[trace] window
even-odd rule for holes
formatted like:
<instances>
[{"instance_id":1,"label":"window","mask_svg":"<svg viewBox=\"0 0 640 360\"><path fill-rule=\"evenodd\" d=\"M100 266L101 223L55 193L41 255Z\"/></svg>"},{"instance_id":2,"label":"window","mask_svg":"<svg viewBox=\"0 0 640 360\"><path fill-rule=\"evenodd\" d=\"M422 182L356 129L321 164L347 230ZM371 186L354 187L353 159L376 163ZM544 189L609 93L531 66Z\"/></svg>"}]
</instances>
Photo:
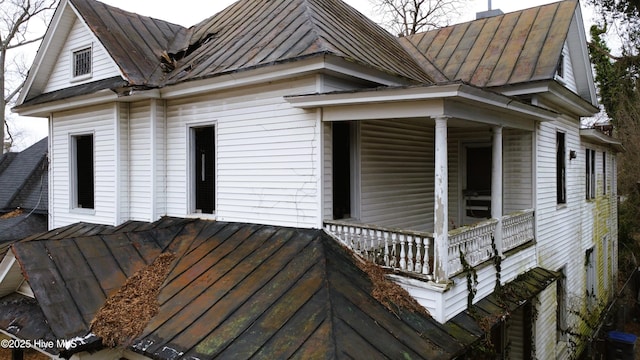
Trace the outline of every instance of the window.
<instances>
[{"instance_id":1,"label":"window","mask_svg":"<svg viewBox=\"0 0 640 360\"><path fill-rule=\"evenodd\" d=\"M602 179L603 195L606 195L607 193L607 175L606 156L606 152L603 152L602 155L602 170L603 174L602 175Z\"/></svg>"},{"instance_id":2,"label":"window","mask_svg":"<svg viewBox=\"0 0 640 360\"><path fill-rule=\"evenodd\" d=\"M216 185L215 181L216 173L215 168L216 164L215 157L215 125L196 127L191 128L190 134L191 140L191 184L192 188L191 195L191 209L193 213L213 214L216 208L215 197Z\"/></svg>"},{"instance_id":3,"label":"window","mask_svg":"<svg viewBox=\"0 0 640 360\"><path fill-rule=\"evenodd\" d=\"M92 51L91 47L87 47L73 52L72 61L73 59L73 76L74 78L90 76L92 71Z\"/></svg>"},{"instance_id":4,"label":"window","mask_svg":"<svg viewBox=\"0 0 640 360\"><path fill-rule=\"evenodd\" d=\"M595 154L596 154L595 150L586 149L585 160L586 166L585 171L586 169L586 199L594 199L596 192L595 187L596 189L595 166Z\"/></svg>"},{"instance_id":5,"label":"window","mask_svg":"<svg viewBox=\"0 0 640 360\"><path fill-rule=\"evenodd\" d=\"M73 201L73 208L94 209L94 143L93 134L86 135L76 135L72 136L72 175Z\"/></svg>"},{"instance_id":6,"label":"window","mask_svg":"<svg viewBox=\"0 0 640 360\"><path fill-rule=\"evenodd\" d=\"M561 54L558 64L557 69L557 76L561 78L564 78L565 66L564 61L565 63L565 58L564 54Z\"/></svg>"},{"instance_id":7,"label":"window","mask_svg":"<svg viewBox=\"0 0 640 360\"><path fill-rule=\"evenodd\" d=\"M566 164L565 133L557 132L556 143L556 151L557 171L556 175L557 193L557 204L566 204Z\"/></svg>"}]
</instances>

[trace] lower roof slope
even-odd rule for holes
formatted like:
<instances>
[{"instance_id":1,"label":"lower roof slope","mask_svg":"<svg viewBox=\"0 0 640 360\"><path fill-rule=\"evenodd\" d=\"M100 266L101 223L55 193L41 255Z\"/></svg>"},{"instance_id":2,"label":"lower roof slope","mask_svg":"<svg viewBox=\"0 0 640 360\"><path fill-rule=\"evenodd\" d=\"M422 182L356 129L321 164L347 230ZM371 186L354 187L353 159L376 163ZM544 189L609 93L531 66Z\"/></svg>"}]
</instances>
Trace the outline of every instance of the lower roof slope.
<instances>
[{"instance_id":1,"label":"lower roof slope","mask_svg":"<svg viewBox=\"0 0 640 360\"><path fill-rule=\"evenodd\" d=\"M357 266L355 258L322 230L299 229L270 226L183 219L164 218L154 223L129 222L117 227L87 224L77 224L36 236L14 245L14 253L56 338L85 337L90 331L90 324L108 297L113 295L135 272L150 264L162 253L174 253L175 259L158 296L159 311L138 337L130 341L132 350L157 359L195 358L250 358L328 357L450 358L463 349L463 344L444 327L429 317L395 306L393 312L372 296L373 285L369 276Z\"/></svg>"}]
</instances>

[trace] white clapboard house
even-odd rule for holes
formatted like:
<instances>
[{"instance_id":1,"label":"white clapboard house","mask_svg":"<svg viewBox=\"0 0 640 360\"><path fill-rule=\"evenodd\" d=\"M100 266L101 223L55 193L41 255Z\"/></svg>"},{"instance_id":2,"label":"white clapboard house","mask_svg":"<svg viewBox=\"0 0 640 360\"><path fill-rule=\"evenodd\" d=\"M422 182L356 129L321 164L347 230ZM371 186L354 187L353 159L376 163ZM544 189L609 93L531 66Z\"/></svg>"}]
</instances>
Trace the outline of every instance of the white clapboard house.
<instances>
[{"instance_id":1,"label":"white clapboard house","mask_svg":"<svg viewBox=\"0 0 640 360\"><path fill-rule=\"evenodd\" d=\"M189 28L117 9L92 0L62 0L48 29L14 111L22 115L49 118L49 226L51 230L79 223L116 226L132 221L152 223L166 217L323 230L352 251L380 265L444 327L487 297L501 298L501 287L517 281L535 289L533 296L523 296L516 309L499 317L490 331L497 352L516 358L566 358L581 350L594 329L585 318L598 319L613 296L617 273L617 215L616 156L623 146L604 131L581 128L581 119L599 111L579 2L569 0L477 20L397 39L340 0L241 0L221 12Z\"/></svg>"}]
</instances>

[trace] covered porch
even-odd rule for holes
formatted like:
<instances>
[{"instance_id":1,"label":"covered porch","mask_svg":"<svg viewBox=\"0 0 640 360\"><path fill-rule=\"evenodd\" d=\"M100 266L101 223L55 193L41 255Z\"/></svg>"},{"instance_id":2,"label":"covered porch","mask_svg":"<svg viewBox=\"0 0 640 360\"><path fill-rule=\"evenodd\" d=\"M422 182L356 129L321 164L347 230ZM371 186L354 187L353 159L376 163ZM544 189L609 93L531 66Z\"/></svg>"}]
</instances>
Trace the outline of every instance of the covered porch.
<instances>
[{"instance_id":1,"label":"covered porch","mask_svg":"<svg viewBox=\"0 0 640 360\"><path fill-rule=\"evenodd\" d=\"M537 122L555 120L555 113L514 99L461 84L417 87L291 97L287 100L295 106L306 109L317 109L322 120L323 158L323 227L351 249L378 264L436 284L447 285L452 277L460 273L467 267L475 267L497 256L501 256L534 240L535 219L533 190L535 141L534 134Z\"/></svg>"}]
</instances>

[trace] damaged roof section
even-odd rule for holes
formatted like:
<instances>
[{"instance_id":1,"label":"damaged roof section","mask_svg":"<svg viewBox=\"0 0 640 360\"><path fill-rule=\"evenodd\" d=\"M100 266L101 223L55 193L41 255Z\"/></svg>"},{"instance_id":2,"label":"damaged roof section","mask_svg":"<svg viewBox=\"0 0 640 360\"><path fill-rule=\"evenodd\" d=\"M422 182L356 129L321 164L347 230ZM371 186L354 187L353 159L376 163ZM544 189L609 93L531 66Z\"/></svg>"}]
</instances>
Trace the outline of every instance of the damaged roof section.
<instances>
[{"instance_id":1,"label":"damaged roof section","mask_svg":"<svg viewBox=\"0 0 640 360\"><path fill-rule=\"evenodd\" d=\"M168 84L188 79L206 78L217 74L325 54L343 58L390 74L425 83L433 83L432 79L422 68L403 48L397 39L351 7L339 0L255 0L251 1L239 1L217 14L190 29L191 35L188 39L182 37L172 45L171 51L185 55L184 59L180 58L174 72L169 75Z\"/></svg>"},{"instance_id":2,"label":"damaged roof section","mask_svg":"<svg viewBox=\"0 0 640 360\"><path fill-rule=\"evenodd\" d=\"M13 249L54 338L62 340L91 334L90 325L101 307L138 271L147 267L165 253L175 257L157 297L158 312L146 325L142 333L127 342L132 350L156 359L195 358L208 359L219 357L244 358L255 356L266 358L304 357L402 357L438 359L449 358L463 350L463 343L430 317L395 304L393 312L372 296L374 285L368 273L360 269L352 255L322 230L300 229L188 219L164 218L154 223L129 222L117 227L79 223L38 235L15 244ZM9 324L17 310L6 297L0 300L0 306L7 311L5 320L0 319L0 325ZM131 321L139 320L124 300L120 313L131 316ZM17 336L36 333L26 324Z\"/></svg>"}]
</instances>

